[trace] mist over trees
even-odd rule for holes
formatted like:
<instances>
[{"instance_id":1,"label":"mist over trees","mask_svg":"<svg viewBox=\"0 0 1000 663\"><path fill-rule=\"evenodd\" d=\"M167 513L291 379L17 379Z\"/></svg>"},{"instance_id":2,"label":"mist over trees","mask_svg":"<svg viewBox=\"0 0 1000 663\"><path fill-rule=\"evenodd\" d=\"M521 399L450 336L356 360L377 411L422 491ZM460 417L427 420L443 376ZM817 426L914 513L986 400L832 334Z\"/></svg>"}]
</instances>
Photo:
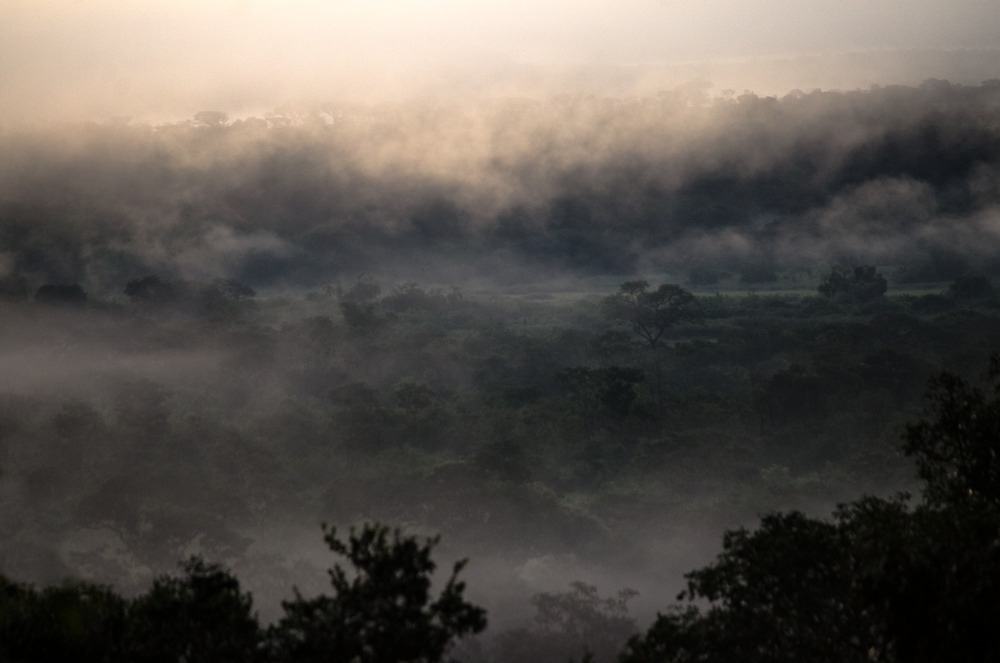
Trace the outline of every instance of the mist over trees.
<instances>
[{"instance_id":1,"label":"mist over trees","mask_svg":"<svg viewBox=\"0 0 1000 663\"><path fill-rule=\"evenodd\" d=\"M900 435L919 415L927 376L940 374L941 402L978 441L992 436L996 405L977 381L984 362L1000 345L995 236L1000 166L1000 83L966 87L930 80L918 88L708 97L698 84L641 99L566 97L459 105L440 103L279 109L263 118L232 119L218 110L160 127L128 123L5 126L0 132L0 561L6 596L32 615L62 604L119 625L129 611L186 611L196 591L212 589L240 634L286 659L374 649L330 625L358 617L377 633L384 616L406 604L434 642L412 643L413 658L439 659L454 635L482 631L481 605L490 610L490 629L454 650L467 663L579 658L607 662L682 589L682 572L698 567L686 596L714 605L669 614L633 643L629 656L681 660L698 645L708 661L742 648L741 629L770 637L765 646L807 656L840 633L856 634L865 599L841 581L857 571L895 591L910 576L878 575L881 527L914 550L916 567L949 574L965 542L976 560L990 560L993 506L952 507L995 482L993 463L942 421L909 428L910 457L899 452ZM801 610L747 589L755 605L736 611L743 571L801 590L808 612L831 617L790 649L764 622L770 613ZM369 607L370 551L417 561L396 595ZM326 544L356 565L331 577L350 607L331 598L317 523L360 534L346 542L329 533ZM830 651L894 657L892 611L882 613L880 640ZM470 559L459 580L428 585L431 547L445 559ZM914 505L890 495L918 487L918 475L941 491ZM967 604L931 582L928 596ZM948 543L930 551L919 546L938 533ZM948 620L928 612L928 634ZM759 564L746 562L758 550L776 552ZM811 594L799 571L824 590Z\"/></svg>"},{"instance_id":2,"label":"mist over trees","mask_svg":"<svg viewBox=\"0 0 1000 663\"><path fill-rule=\"evenodd\" d=\"M661 615L645 635L631 638L622 663L743 660L778 661L848 661L995 660L1000 651L995 625L1000 614L996 588L999 581L996 547L1000 477L996 453L1000 440L1000 354L989 360L988 391L946 372L930 381L928 417L907 425L902 450L915 459L923 482L922 501L912 507L907 492L890 499L867 496L838 506L831 520L812 519L798 512L767 514L753 533L745 529L726 532L722 552L713 564L686 574L687 588L677 599L690 602ZM704 612L692 602L700 600L708 603Z\"/></svg>"},{"instance_id":3,"label":"mist over trees","mask_svg":"<svg viewBox=\"0 0 1000 663\"><path fill-rule=\"evenodd\" d=\"M0 656L11 660L44 661L67 657L83 661L379 661L436 663L455 651L473 661L548 661L581 659L625 663L680 663L686 661L840 661L993 660L1000 651L995 629L1000 607L996 551L1000 497L1000 466L996 453L1000 425L1000 354L991 356L988 379L993 394L947 371L930 381L928 418L906 425L902 452L915 458L923 486L923 500L911 509L908 492L888 499L870 495L839 505L830 520L811 518L799 511L767 513L753 532L745 528L726 531L716 562L686 574L687 589L676 597L689 605L672 607L641 634L626 605L639 593L625 588L614 598L601 599L596 587L575 581L567 593L538 593L531 599L536 615L523 626L498 634L485 654L480 642L461 650L458 640L486 629L486 610L464 599L465 583L456 579L468 560L458 561L436 600L431 595L432 553L440 538L420 539L382 525L366 523L343 540L324 524L324 540L351 568L336 564L328 571L334 594L305 598L296 587L293 598L282 602L284 617L265 629L252 611L253 600L230 571L194 556L181 564L185 577L157 576L148 592L128 600L106 586L72 580L40 590L0 575Z\"/></svg>"},{"instance_id":4,"label":"mist over trees","mask_svg":"<svg viewBox=\"0 0 1000 663\"><path fill-rule=\"evenodd\" d=\"M4 660L37 662L61 660L143 663L189 661L193 663L312 662L333 661L438 663L454 648L457 640L486 628L486 612L463 598L464 583L456 579L465 562L458 562L440 595L432 601L430 583L436 566L430 555L437 539L420 540L369 522L342 541L333 529L324 528L324 538L331 550L349 562L347 570L337 562L328 572L334 592L306 599L296 589L294 599L283 602L284 618L265 629L253 609L253 600L229 570L195 556L180 564L184 574L157 576L148 592L128 601L108 587L78 581L39 590L0 576L0 655Z\"/></svg>"},{"instance_id":5,"label":"mist over trees","mask_svg":"<svg viewBox=\"0 0 1000 663\"><path fill-rule=\"evenodd\" d=\"M157 272L170 279L234 278L251 286L322 283L336 275L350 277L378 265L386 276L447 282L485 273L512 282L563 272L624 274L687 270L705 275L708 269L770 275L775 268L824 264L905 264L912 280L954 279L972 268L991 270L1000 136L995 120L1000 83L965 86L930 79L919 87L893 86L853 92L793 92L780 99L744 94L709 98L702 87L684 87L649 98L558 97L542 101L511 99L466 106L427 102L370 107L332 104L314 108L283 107L263 118L229 119L224 113L204 112L191 121L156 126L116 123L4 128L0 136L0 245L9 291L23 278L34 289L46 283L81 283L89 290L117 293L119 283Z\"/></svg>"}]
</instances>

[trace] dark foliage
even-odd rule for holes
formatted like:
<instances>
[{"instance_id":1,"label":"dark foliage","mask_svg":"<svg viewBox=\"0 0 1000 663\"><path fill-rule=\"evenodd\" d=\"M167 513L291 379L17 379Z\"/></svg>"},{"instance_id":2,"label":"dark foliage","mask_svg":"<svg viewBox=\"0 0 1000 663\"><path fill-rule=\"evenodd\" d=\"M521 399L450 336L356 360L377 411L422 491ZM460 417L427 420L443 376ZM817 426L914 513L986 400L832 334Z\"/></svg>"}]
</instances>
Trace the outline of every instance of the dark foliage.
<instances>
[{"instance_id":1,"label":"dark foliage","mask_svg":"<svg viewBox=\"0 0 1000 663\"><path fill-rule=\"evenodd\" d=\"M256 305L251 299L257 294L252 288L234 279L217 278L210 283L179 280L167 281L156 274L127 282L124 292L132 304L142 306L149 310L189 313L218 322L239 320L244 314L254 309Z\"/></svg>"},{"instance_id":2,"label":"dark foliage","mask_svg":"<svg viewBox=\"0 0 1000 663\"><path fill-rule=\"evenodd\" d=\"M392 317L380 313L374 304L367 304L349 300L340 301L339 307L346 323L351 330L359 333L375 331L387 325L392 321Z\"/></svg>"},{"instance_id":3,"label":"dark foliage","mask_svg":"<svg viewBox=\"0 0 1000 663\"><path fill-rule=\"evenodd\" d=\"M996 202L992 188L983 185L1000 160L1000 138L992 119L999 90L991 81L975 87L930 80L923 85L761 98L749 92L730 100L693 104L678 90L638 99L566 98L556 103L530 103L514 114L503 101L478 110L457 106L427 115L420 103L387 107L287 109L226 123L201 119L156 127L124 124L15 128L5 135L3 152L11 186L0 208L0 251L10 257L13 278L59 282L91 280L102 289L153 271L166 260L215 262L224 255L233 277L252 284L317 283L382 264L412 275L417 262L442 278L458 265L483 275L521 278L525 269L567 268L579 273L628 274L652 263L710 263L724 271L742 271L743 283L770 281L780 268L802 263L800 248L822 248L826 260L845 260L861 252L867 262L880 262L903 245L910 249L910 281L940 281L990 265L989 236L975 221ZM472 145L456 168L422 168L426 144ZM740 270L733 240L751 243L774 264ZM943 241L924 231L937 215L960 227L962 242ZM558 156L547 169L539 169L538 141L506 138L546 135L546 152ZM374 299L370 282L345 287L341 294L363 302ZM580 153L577 146L594 144L610 134L620 137L605 150ZM75 142L85 147L67 163L64 145ZM481 131L465 132L470 114ZM338 118L330 127L320 119L330 112ZM886 243L887 227L897 240Z\"/></svg>"},{"instance_id":4,"label":"dark foliage","mask_svg":"<svg viewBox=\"0 0 1000 663\"><path fill-rule=\"evenodd\" d=\"M352 302L358 304L363 304L375 300L381 292L381 286L378 280L374 278L371 274L361 274L356 279L345 291L339 284L333 289L333 293L343 302Z\"/></svg>"},{"instance_id":5,"label":"dark foliage","mask_svg":"<svg viewBox=\"0 0 1000 663\"><path fill-rule=\"evenodd\" d=\"M636 411L639 397L635 387L645 379L643 372L635 368L611 366L603 368L573 367L563 369L556 373L556 378L568 392L569 398L576 415L580 417L590 432L599 424L605 422L615 423L620 422Z\"/></svg>"},{"instance_id":6,"label":"dark foliage","mask_svg":"<svg viewBox=\"0 0 1000 663\"><path fill-rule=\"evenodd\" d=\"M39 663L50 661L79 661L83 663L104 663L121 660L122 644L127 622L127 602L107 587L85 583L72 582L38 591L32 586L14 582L0 575L0 660Z\"/></svg>"},{"instance_id":7,"label":"dark foliage","mask_svg":"<svg viewBox=\"0 0 1000 663\"><path fill-rule=\"evenodd\" d=\"M981 445L997 434L992 394L968 381L1000 336L1000 310L986 277L961 278L943 294L889 296L874 267L838 270L830 298L816 293L815 263L892 265L894 280L939 289L963 273L998 277L993 239L981 221L995 205L1000 146L995 118L1000 85L967 87L930 80L926 85L760 99L752 94L693 105L671 92L649 99L570 98L518 109L335 107L331 125L307 109L230 122L212 110L177 125L98 124L9 128L0 138L6 186L0 208L2 363L9 393L0 394L0 557L10 577L44 579L79 573L146 595L136 578L165 573L192 548L250 571L262 606L274 606L294 582L296 551L266 559L248 537L275 522L383 520L455 536L463 548L496 551L504 564L573 553L588 568L611 563L640 572L657 537L780 507L830 504L874 485L886 491L911 485L911 465L891 441L918 404L926 375L950 370L936 385L953 418L929 417L908 439L928 486L922 503L867 498L847 505L827 523L795 514L770 515L759 531L732 534L716 571L692 574L692 593L719 608L676 612L634 650L662 656L672 647L733 658L823 657L822 643L838 640L828 654L903 660L970 658L994 612L993 450ZM610 298L606 274L689 273L693 284L721 286L718 297L633 280ZM97 610L93 630L64 632L56 619L32 642L64 651L118 632ZM28 306L37 285L80 282L97 306ZM160 576L162 604L184 603L190 578ZM733 297L724 287L777 278L776 292ZM704 325L670 317L671 301L698 305ZM414 284L414 276L443 284L470 275L467 295ZM428 165L431 145L456 145L460 158ZM401 285L384 290L373 274L333 285L375 265ZM281 295L259 300L247 284L280 286ZM194 282L177 276L218 272L239 278ZM127 304L100 299L126 285ZM561 606L591 605L583 589ZM243 603L223 601L238 624ZM757 634L763 649L740 649ZM567 273L603 275L576 283ZM82 537L107 547L76 547Z\"/></svg>"},{"instance_id":8,"label":"dark foliage","mask_svg":"<svg viewBox=\"0 0 1000 663\"><path fill-rule=\"evenodd\" d=\"M994 628L1000 617L1000 560L995 543L1000 533L1000 474L996 457L1000 444L1000 356L994 355L990 369L994 399L955 375L945 373L931 382L932 418L907 427L903 451L915 457L926 486L924 502L910 510L904 496L890 501L869 496L839 507L832 522L809 518L798 512L768 514L754 532L742 529L726 533L722 551L714 564L688 574L688 589L678 598L709 601L707 612L691 607L661 615L646 634L632 639L621 660L625 663L681 661L991 661L1000 659L1000 641Z\"/></svg>"},{"instance_id":9,"label":"dark foliage","mask_svg":"<svg viewBox=\"0 0 1000 663\"><path fill-rule=\"evenodd\" d=\"M193 558L182 564L184 578L164 577L156 579L149 591L132 602L129 608L123 649L124 659L138 663L235 663L255 660L262 635L256 617L252 612L252 596L241 591L239 581L230 573L218 565L207 564L199 558Z\"/></svg>"},{"instance_id":10,"label":"dark foliage","mask_svg":"<svg viewBox=\"0 0 1000 663\"><path fill-rule=\"evenodd\" d=\"M651 348L655 348L665 332L680 322L687 322L700 320L702 316L697 306L697 299L678 285L668 284L660 285L655 291L649 292L649 282L642 280L622 283L618 293L606 297L602 302L603 313L609 320L628 325L633 331L647 342Z\"/></svg>"},{"instance_id":11,"label":"dark foliage","mask_svg":"<svg viewBox=\"0 0 1000 663\"><path fill-rule=\"evenodd\" d=\"M122 598L108 587L76 582L37 591L33 587L14 583L0 576L0 660L34 662L60 661L152 663L205 662L244 662L256 660L262 635L255 616L251 614L251 597L241 592L237 579L221 567L194 558L183 564L185 576L181 578L164 576L156 579L148 592L131 601Z\"/></svg>"},{"instance_id":12,"label":"dark foliage","mask_svg":"<svg viewBox=\"0 0 1000 663\"><path fill-rule=\"evenodd\" d=\"M952 374L945 373L933 379L929 396L935 404L937 417L932 421L924 420L907 426L904 450L906 454L915 457L921 478L925 481L925 497L928 503L937 506L965 506L1000 507L1000 397L1000 355L993 355L989 369L989 378L993 391L993 398L979 388Z\"/></svg>"},{"instance_id":13,"label":"dark foliage","mask_svg":"<svg viewBox=\"0 0 1000 663\"><path fill-rule=\"evenodd\" d=\"M788 368L775 373L766 384L761 395L762 404L766 411L768 420L773 423L796 422L821 419L827 412L827 402L831 395L829 383L813 372L800 365L793 365Z\"/></svg>"},{"instance_id":14,"label":"dark foliage","mask_svg":"<svg viewBox=\"0 0 1000 663\"><path fill-rule=\"evenodd\" d=\"M337 564L329 573L336 595L284 602L286 617L264 632L252 610L252 596L242 591L236 577L221 567L193 557L183 564L183 577L160 576L148 591L129 602L107 587L83 583L68 583L38 591L0 576L0 660L33 663L68 660L98 663L251 663L255 661L354 661L378 663L435 663L441 660L459 638L482 631L486 625L485 610L463 600L464 584L456 579L465 562L458 562L438 598L430 597L431 576L436 566L429 556L438 539L419 540L381 526L367 524L342 543L331 528L325 537L332 550L350 560L350 573Z\"/></svg>"},{"instance_id":15,"label":"dark foliage","mask_svg":"<svg viewBox=\"0 0 1000 663\"><path fill-rule=\"evenodd\" d=\"M440 661L458 638L482 631L486 625L486 611L463 600L464 584L456 578L466 561L457 562L439 597L433 599L430 594L431 577L436 566L429 556L438 539L426 539L424 543L383 526L366 524L359 532L352 531L347 541L341 541L331 527L324 536L332 551L346 558L352 567L349 571L337 564L329 572L335 596L323 595L310 599L299 596L283 604L286 615L269 633L270 649L275 660L308 663L315 661L358 661L362 663L400 662L429 663Z\"/></svg>"}]
</instances>

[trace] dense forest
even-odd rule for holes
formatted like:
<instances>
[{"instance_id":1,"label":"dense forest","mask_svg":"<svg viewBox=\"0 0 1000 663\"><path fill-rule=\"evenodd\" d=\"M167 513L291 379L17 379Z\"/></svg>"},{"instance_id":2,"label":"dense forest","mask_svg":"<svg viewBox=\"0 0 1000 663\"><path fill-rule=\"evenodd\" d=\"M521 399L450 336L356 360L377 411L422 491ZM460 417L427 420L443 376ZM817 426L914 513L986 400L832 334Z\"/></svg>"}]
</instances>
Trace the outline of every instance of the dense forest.
<instances>
[{"instance_id":1,"label":"dense forest","mask_svg":"<svg viewBox=\"0 0 1000 663\"><path fill-rule=\"evenodd\" d=\"M254 287L316 284L371 271L394 280L460 284L478 276L510 284L576 274L699 273L709 281L720 268L758 280L776 267L812 269L818 264L907 264L913 280L951 280L970 267L992 270L1000 138L996 117L1000 82L967 87L930 79L918 88L895 86L852 92L795 91L780 99L725 93L712 99L697 81L651 98L555 97L547 100L511 99L456 106L428 101L372 106L283 107L266 116L229 120L223 112L204 111L189 121L156 126L130 122L0 127L0 247L7 272L36 288L46 282L78 282L104 295L119 294L122 283L154 272L172 278L235 278Z\"/></svg>"},{"instance_id":2,"label":"dense forest","mask_svg":"<svg viewBox=\"0 0 1000 663\"><path fill-rule=\"evenodd\" d=\"M592 618L618 625L592 648L614 651L638 624L627 612L631 590L615 602L578 577L558 590L530 574L559 578L575 572L596 583L627 582L661 603L676 590L680 572L709 556L724 527L752 524L758 513L793 506L815 514L864 492L885 495L916 485L914 467L898 450L902 425L919 415L927 378L943 368L976 381L1000 331L1000 302L985 276L960 277L938 293L892 296L882 273L861 267L830 271L811 295L693 295L680 286L628 281L606 296L507 295L487 301L407 283L385 292L372 276L297 299L258 300L251 288L233 280L202 283L147 277L126 284L127 302L91 301L79 286L42 287L31 301L5 303L5 370L11 391L4 399L4 570L10 577L53 582L64 575L112 584L131 596L193 553L226 564L253 589L258 611L272 619L294 585L308 594L322 589L321 562L289 545L324 521L346 525L378 520L445 536L445 554L472 558L472 595L496 611L498 627L533 632L541 643L575 624L524 621L528 596L552 597L558 611L588 608ZM496 660L524 660L524 638L495 637L484 655ZM563 637L567 657L582 644Z\"/></svg>"},{"instance_id":3,"label":"dense forest","mask_svg":"<svg viewBox=\"0 0 1000 663\"><path fill-rule=\"evenodd\" d=\"M174 125L103 124L1 128L0 138L0 568L0 657L31 661L86 646L90 660L350 660L568 661L863 660L938 660L960 640L973 643L995 613L996 369L988 359L1000 349L1000 300L995 246L1000 84L965 87L930 80L920 87L709 98L696 84L647 99L508 100L473 108L420 105L293 109L233 121L213 111ZM400 623L412 634L373 654L364 628L339 641L338 629ZM962 660L996 660L995 646L963 653ZM434 561L469 560L437 576Z\"/></svg>"}]
</instances>

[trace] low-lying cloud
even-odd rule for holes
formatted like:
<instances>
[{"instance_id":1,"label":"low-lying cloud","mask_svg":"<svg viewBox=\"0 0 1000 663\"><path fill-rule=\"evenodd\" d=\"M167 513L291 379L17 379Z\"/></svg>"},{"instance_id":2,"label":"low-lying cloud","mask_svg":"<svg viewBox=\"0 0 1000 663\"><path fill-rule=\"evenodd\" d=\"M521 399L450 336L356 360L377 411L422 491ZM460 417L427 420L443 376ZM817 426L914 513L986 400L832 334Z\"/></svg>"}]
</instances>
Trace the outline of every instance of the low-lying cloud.
<instances>
[{"instance_id":1,"label":"low-lying cloud","mask_svg":"<svg viewBox=\"0 0 1000 663\"><path fill-rule=\"evenodd\" d=\"M772 262L777 267L853 260L892 265L944 250L984 267L994 251L999 192L1000 134L993 121L1000 85L962 86L932 79L917 87L874 88L869 91L794 93L780 99L749 94L713 99L698 82L640 99L569 96L462 104L428 101L380 105L344 104L286 107L259 117L230 120L223 114L200 113L195 121L167 124L94 123L10 127L0 137L0 253L7 278L32 283L77 281L98 292L116 292L126 280L154 272L191 279L235 277L256 285L311 285L364 271L439 282L480 275L516 279L557 272L622 274L678 270L709 260L732 270L748 260Z\"/></svg>"}]
</instances>

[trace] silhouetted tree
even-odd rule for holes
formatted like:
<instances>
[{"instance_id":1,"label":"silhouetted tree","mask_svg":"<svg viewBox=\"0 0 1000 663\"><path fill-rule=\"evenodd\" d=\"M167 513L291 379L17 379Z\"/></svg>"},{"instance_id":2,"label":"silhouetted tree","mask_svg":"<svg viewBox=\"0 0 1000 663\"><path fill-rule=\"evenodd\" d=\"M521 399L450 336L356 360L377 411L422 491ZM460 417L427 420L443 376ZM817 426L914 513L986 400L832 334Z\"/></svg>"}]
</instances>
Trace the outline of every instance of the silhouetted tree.
<instances>
[{"instance_id":1,"label":"silhouetted tree","mask_svg":"<svg viewBox=\"0 0 1000 663\"><path fill-rule=\"evenodd\" d=\"M993 388L993 399L981 389L950 373L944 373L931 380L929 397L935 405L937 417L933 421L923 420L907 426L903 451L916 459L920 477L926 482L924 493L928 503L935 505L1000 507L1000 354L994 354L990 361L988 376Z\"/></svg>"},{"instance_id":2,"label":"silhouetted tree","mask_svg":"<svg viewBox=\"0 0 1000 663\"><path fill-rule=\"evenodd\" d=\"M82 582L71 582L37 591L30 585L13 582L0 575L0 661L77 661L81 663L101 663L120 660L122 636L125 628L127 602L108 587Z\"/></svg>"},{"instance_id":3,"label":"silhouetted tree","mask_svg":"<svg viewBox=\"0 0 1000 663\"><path fill-rule=\"evenodd\" d=\"M284 602L285 616L270 631L271 650L277 660L307 663L323 661L355 661L359 663L381 663L396 662L433 663L441 660L458 638L482 631L486 625L485 610L463 600L465 585L456 578L466 561L457 562L440 595L434 600L430 594L431 577L436 567L430 555L439 538L420 540L378 524L365 524L359 532L352 529L346 542L337 538L335 528L324 528L326 541L332 551L346 558L352 568L350 572L337 564L328 572L335 594L307 599L297 593L294 600Z\"/></svg>"},{"instance_id":4,"label":"silhouetted tree","mask_svg":"<svg viewBox=\"0 0 1000 663\"><path fill-rule=\"evenodd\" d=\"M195 113L194 120L196 124L206 127L220 127L224 126L228 120L228 114L220 111L205 110Z\"/></svg>"},{"instance_id":5,"label":"silhouetted tree","mask_svg":"<svg viewBox=\"0 0 1000 663\"><path fill-rule=\"evenodd\" d=\"M630 326L634 332L643 338L654 349L666 330L680 322L700 320L702 316L697 307L696 297L676 284L663 284L654 291L649 292L649 284L645 279L623 283L620 287L620 292L605 298L602 303L603 312L606 318Z\"/></svg>"},{"instance_id":6,"label":"silhouetted tree","mask_svg":"<svg viewBox=\"0 0 1000 663\"><path fill-rule=\"evenodd\" d=\"M128 608L128 621L124 641L124 659L136 663L239 663L255 660L262 635L256 616L252 612L252 600L250 594L242 592L238 579L219 565L205 563L201 558L193 557L182 564L184 578L165 576L157 578L148 592L135 600Z\"/></svg>"},{"instance_id":7,"label":"silhouetted tree","mask_svg":"<svg viewBox=\"0 0 1000 663\"><path fill-rule=\"evenodd\" d=\"M383 327L394 319L394 313L380 314L375 305L346 300L340 302L339 307L345 321L350 329L355 332L371 332Z\"/></svg>"},{"instance_id":8,"label":"silhouetted tree","mask_svg":"<svg viewBox=\"0 0 1000 663\"><path fill-rule=\"evenodd\" d=\"M350 287L345 290L338 285L334 289L336 294L342 302L366 303L375 300L381 292L381 287L379 281L369 274L360 274Z\"/></svg>"},{"instance_id":9,"label":"silhouetted tree","mask_svg":"<svg viewBox=\"0 0 1000 663\"><path fill-rule=\"evenodd\" d=\"M438 538L421 541L379 525L365 524L359 533L352 530L347 542L338 540L334 529L324 530L330 549L350 560L351 572L336 564L329 572L335 595L305 599L299 595L283 604L287 615L265 633L252 610L252 597L243 591L236 577L219 565L194 557L181 564L183 576L158 576L149 591L128 602L108 587L73 581L41 590L0 577L0 661L111 663L223 663L341 661L364 663L435 663L441 660L459 638L485 629L486 611L463 600L465 585L456 578L466 561L458 562L437 599L430 595L431 578L436 566L429 556Z\"/></svg>"},{"instance_id":10,"label":"silhouetted tree","mask_svg":"<svg viewBox=\"0 0 1000 663\"><path fill-rule=\"evenodd\" d=\"M1000 640L995 629L1000 620L1000 555L996 543L1000 534L1000 355L994 355L989 367L994 396L947 372L931 381L931 418L906 427L903 452L915 458L925 485L923 502L910 510L905 495L890 500L867 496L838 508L832 522L814 519L797 512L764 516L756 532L741 529L725 534L722 552L713 564L688 574L688 588L678 598L709 602L705 612L694 606L661 614L646 634L632 639L621 658L622 663L701 661L962 661L994 661L1000 659Z\"/></svg>"}]
</instances>

